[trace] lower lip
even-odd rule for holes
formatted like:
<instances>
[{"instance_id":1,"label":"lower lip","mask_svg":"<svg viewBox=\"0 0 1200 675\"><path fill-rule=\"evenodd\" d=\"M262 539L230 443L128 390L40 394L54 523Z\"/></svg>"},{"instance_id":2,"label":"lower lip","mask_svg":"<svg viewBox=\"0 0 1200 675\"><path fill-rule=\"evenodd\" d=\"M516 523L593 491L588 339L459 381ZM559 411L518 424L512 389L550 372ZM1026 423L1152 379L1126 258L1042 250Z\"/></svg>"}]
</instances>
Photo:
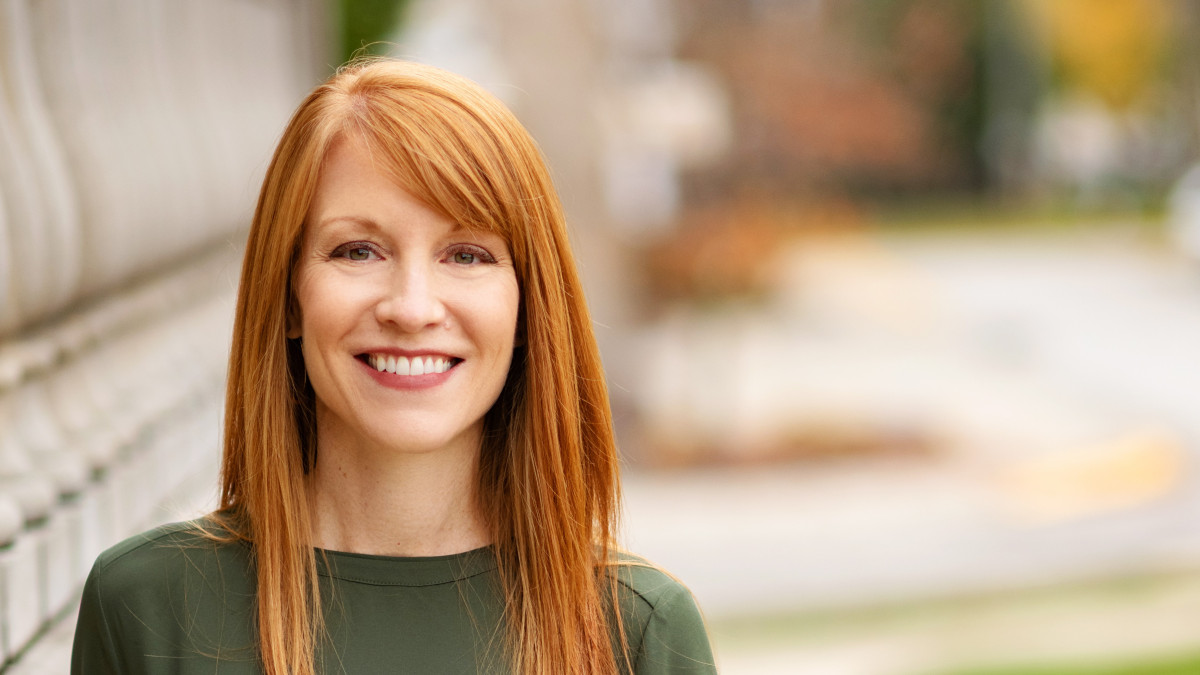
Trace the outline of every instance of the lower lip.
<instances>
[{"instance_id":1,"label":"lower lip","mask_svg":"<svg viewBox=\"0 0 1200 675\"><path fill-rule=\"evenodd\" d=\"M400 375L386 371L379 371L368 363L356 359L375 381L381 385L392 389L403 390L418 390L434 388L446 382L451 376L461 362L457 362L450 368L442 373L432 373L414 376L408 375Z\"/></svg>"}]
</instances>

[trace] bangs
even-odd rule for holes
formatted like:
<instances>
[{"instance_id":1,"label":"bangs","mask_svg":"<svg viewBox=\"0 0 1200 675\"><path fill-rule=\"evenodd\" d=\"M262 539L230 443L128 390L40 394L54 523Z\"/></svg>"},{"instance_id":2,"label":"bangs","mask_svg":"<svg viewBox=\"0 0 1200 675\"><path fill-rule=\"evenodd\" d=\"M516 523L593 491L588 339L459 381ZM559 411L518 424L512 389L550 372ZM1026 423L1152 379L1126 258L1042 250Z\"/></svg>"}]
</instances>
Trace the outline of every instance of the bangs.
<instances>
[{"instance_id":1,"label":"bangs","mask_svg":"<svg viewBox=\"0 0 1200 675\"><path fill-rule=\"evenodd\" d=\"M528 225L530 200L540 200L542 195L530 194L529 182L522 179L515 168L509 136L514 122L477 105L468 107L465 103L424 87L409 87L395 81L373 82L365 76L352 83L347 92L347 114L342 132L360 138L379 170L412 195L466 228L497 234L511 243L517 237L515 230Z\"/></svg>"}]
</instances>

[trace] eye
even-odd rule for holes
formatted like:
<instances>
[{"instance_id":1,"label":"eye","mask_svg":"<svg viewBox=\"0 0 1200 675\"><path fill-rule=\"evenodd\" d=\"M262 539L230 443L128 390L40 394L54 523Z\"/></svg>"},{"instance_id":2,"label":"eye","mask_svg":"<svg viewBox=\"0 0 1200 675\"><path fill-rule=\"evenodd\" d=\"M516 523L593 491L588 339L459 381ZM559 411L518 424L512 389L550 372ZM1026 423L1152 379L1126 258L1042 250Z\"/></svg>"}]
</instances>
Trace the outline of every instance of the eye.
<instances>
[{"instance_id":1,"label":"eye","mask_svg":"<svg viewBox=\"0 0 1200 675\"><path fill-rule=\"evenodd\" d=\"M484 249L478 246L470 245L462 245L453 248L450 252L448 258L449 262L458 265L467 266L471 266L484 263L490 263L495 262L495 258Z\"/></svg>"},{"instance_id":2,"label":"eye","mask_svg":"<svg viewBox=\"0 0 1200 675\"><path fill-rule=\"evenodd\" d=\"M351 242L340 246L332 252L331 257L336 258L342 258L353 261L360 262L378 258L379 256L371 246L362 242Z\"/></svg>"}]
</instances>

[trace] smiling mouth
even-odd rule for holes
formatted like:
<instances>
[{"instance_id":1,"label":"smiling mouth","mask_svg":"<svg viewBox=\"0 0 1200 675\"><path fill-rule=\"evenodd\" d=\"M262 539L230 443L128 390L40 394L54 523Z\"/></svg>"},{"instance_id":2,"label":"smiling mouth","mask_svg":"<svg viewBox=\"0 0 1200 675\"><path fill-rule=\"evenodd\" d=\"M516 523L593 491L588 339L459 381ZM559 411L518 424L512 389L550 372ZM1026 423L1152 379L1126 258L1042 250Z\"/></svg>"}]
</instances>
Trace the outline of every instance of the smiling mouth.
<instances>
[{"instance_id":1,"label":"smiling mouth","mask_svg":"<svg viewBox=\"0 0 1200 675\"><path fill-rule=\"evenodd\" d=\"M407 376L414 376L444 373L462 361L462 359L437 355L416 356L412 357L383 354L362 354L357 357L378 371Z\"/></svg>"}]
</instances>

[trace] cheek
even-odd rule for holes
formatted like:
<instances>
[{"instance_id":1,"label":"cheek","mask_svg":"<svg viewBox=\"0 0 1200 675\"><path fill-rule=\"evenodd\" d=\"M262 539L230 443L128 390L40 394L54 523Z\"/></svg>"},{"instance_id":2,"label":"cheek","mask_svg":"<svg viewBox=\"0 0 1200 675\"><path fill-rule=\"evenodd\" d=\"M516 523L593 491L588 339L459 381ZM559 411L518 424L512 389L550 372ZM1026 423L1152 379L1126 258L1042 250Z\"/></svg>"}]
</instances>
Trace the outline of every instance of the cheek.
<instances>
[{"instance_id":1,"label":"cheek","mask_svg":"<svg viewBox=\"0 0 1200 675\"><path fill-rule=\"evenodd\" d=\"M508 350L519 344L520 323L520 302L519 291L514 280L504 288L504 292L500 294L493 308L494 315L492 319L496 339L505 343Z\"/></svg>"},{"instance_id":2,"label":"cheek","mask_svg":"<svg viewBox=\"0 0 1200 675\"><path fill-rule=\"evenodd\" d=\"M507 371L513 350L517 346L516 337L516 314L505 307L490 304L486 306L481 306L477 311L471 312L466 328L477 350L491 362L494 369Z\"/></svg>"},{"instance_id":3,"label":"cheek","mask_svg":"<svg viewBox=\"0 0 1200 675\"><path fill-rule=\"evenodd\" d=\"M349 327L361 317L370 299L371 287L360 280L356 282L338 278L336 274L310 274L297 283L296 304L299 316L299 325L306 343L326 340Z\"/></svg>"}]
</instances>

